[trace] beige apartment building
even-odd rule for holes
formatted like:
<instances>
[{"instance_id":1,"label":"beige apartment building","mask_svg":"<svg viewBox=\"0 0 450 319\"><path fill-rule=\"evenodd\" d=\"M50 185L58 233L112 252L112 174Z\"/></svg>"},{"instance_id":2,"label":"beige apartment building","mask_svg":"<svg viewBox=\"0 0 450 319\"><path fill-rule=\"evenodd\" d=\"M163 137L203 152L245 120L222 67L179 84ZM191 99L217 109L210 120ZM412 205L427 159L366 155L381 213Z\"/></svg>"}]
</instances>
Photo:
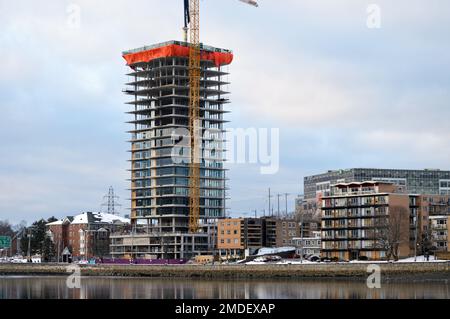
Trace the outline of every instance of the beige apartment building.
<instances>
[{"instance_id":1,"label":"beige apartment building","mask_svg":"<svg viewBox=\"0 0 450 319\"><path fill-rule=\"evenodd\" d=\"M411 224L410 196L397 186L390 183L380 182L357 182L353 183L343 183L332 186L331 196L323 196L322 201L322 256L328 258L336 258L340 260L349 260L362 259L377 260L386 259L393 252L387 248L393 244L398 245L398 258L409 257L411 252L410 242L411 232L410 228Z\"/></svg>"},{"instance_id":2,"label":"beige apartment building","mask_svg":"<svg viewBox=\"0 0 450 319\"><path fill-rule=\"evenodd\" d=\"M449 234L450 222L450 215L438 215L436 216L430 216L430 224L431 242L432 250L436 252L449 252L450 242Z\"/></svg>"},{"instance_id":3,"label":"beige apartment building","mask_svg":"<svg viewBox=\"0 0 450 319\"><path fill-rule=\"evenodd\" d=\"M236 218L232 219L223 219L218 221L217 228L217 248L219 252L219 257L231 258L229 257L236 258L243 255L244 247L244 243L242 233L242 225L244 220L241 218Z\"/></svg>"}]
</instances>

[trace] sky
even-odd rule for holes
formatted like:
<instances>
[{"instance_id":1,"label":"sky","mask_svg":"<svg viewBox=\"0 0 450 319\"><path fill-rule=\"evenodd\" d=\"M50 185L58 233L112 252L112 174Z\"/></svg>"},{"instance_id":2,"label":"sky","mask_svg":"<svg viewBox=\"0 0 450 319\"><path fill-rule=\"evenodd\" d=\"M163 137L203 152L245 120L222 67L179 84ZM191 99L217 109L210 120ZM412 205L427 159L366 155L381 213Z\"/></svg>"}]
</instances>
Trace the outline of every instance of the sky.
<instances>
[{"instance_id":1,"label":"sky","mask_svg":"<svg viewBox=\"0 0 450 319\"><path fill-rule=\"evenodd\" d=\"M201 4L201 41L206 44L233 50L235 61L229 66L230 100L227 128L279 128L279 169L276 174L262 175L259 164L229 164L229 198L227 205L229 214L245 216L268 209L268 187L274 195L288 193L289 210L293 209L295 196L303 192L303 177L333 169L358 167L397 168L431 168L450 169L450 19L450 2L446 0L260 0L258 9L235 0L203 0ZM125 215L130 205L128 135L127 97L122 93L128 70L121 55L122 51L164 41L182 39L182 0L42 0L0 0L0 137L0 218L15 223L25 220L29 222L42 217L72 215L84 211L98 211L110 186L114 187ZM284 210L284 196L280 203Z\"/></svg>"}]
</instances>

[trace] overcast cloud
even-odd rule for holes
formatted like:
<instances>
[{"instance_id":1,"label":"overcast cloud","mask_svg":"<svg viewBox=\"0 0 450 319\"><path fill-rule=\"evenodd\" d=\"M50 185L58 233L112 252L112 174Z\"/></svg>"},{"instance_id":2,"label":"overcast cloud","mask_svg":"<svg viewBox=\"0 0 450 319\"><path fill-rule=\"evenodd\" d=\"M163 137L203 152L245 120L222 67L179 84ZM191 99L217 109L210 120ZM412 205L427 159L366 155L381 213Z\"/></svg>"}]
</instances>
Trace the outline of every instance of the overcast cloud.
<instances>
[{"instance_id":1,"label":"overcast cloud","mask_svg":"<svg viewBox=\"0 0 450 319\"><path fill-rule=\"evenodd\" d=\"M435 168L450 169L450 59L450 19L450 2L446 0L282 0L260 0L260 7L256 9L235 0L204 0L202 4L201 37L204 43L233 50L236 58L230 68L230 127L280 127L280 171L274 175L261 175L258 165L230 165L230 199L228 203L230 213L237 214L268 208L266 196L268 186L275 193L290 193L290 208L295 194L302 193L302 177L331 169L356 167ZM126 213L129 206L127 135L126 96L122 95L127 71L120 51L181 37L182 1L133 0L13 1L0 0L0 106L2 113L0 120L0 218L16 222L54 215L59 217L87 210L98 210L108 186L114 186ZM375 2L381 9L381 29L367 29L367 6ZM80 9L80 26L75 28L70 15L78 5Z\"/></svg>"}]
</instances>

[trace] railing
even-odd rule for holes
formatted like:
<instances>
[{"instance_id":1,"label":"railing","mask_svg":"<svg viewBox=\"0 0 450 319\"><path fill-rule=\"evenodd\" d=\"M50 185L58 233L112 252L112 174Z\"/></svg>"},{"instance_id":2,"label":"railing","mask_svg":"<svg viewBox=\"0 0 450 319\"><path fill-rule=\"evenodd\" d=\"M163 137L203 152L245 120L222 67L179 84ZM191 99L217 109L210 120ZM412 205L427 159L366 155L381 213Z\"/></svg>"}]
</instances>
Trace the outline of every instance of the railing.
<instances>
[{"instance_id":1,"label":"railing","mask_svg":"<svg viewBox=\"0 0 450 319\"><path fill-rule=\"evenodd\" d=\"M375 190L360 190L358 191L343 192L341 191L335 191L331 193L333 197L334 196L338 196L355 195L368 195L375 194L379 193Z\"/></svg>"},{"instance_id":2,"label":"railing","mask_svg":"<svg viewBox=\"0 0 450 319\"><path fill-rule=\"evenodd\" d=\"M439 224L437 225L432 225L431 228L434 229L447 229L447 225L443 225Z\"/></svg>"},{"instance_id":3,"label":"railing","mask_svg":"<svg viewBox=\"0 0 450 319\"><path fill-rule=\"evenodd\" d=\"M152 45L142 47L125 51L122 52L123 55L126 55L140 52L154 49L159 48L166 46L173 45L189 46L189 44L185 42L179 41L175 41L171 40L173 41L168 41ZM215 52L232 53L232 51L224 49L212 47L212 46L205 45L201 43L200 46L201 50L209 51L211 52Z\"/></svg>"}]
</instances>

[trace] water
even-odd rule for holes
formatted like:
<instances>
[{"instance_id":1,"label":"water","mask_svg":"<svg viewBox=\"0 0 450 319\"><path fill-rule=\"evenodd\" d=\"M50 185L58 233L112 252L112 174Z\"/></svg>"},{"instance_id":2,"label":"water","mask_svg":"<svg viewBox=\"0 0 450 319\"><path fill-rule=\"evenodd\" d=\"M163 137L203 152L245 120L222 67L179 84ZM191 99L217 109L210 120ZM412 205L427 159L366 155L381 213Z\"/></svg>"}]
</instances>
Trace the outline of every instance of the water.
<instances>
[{"instance_id":1,"label":"water","mask_svg":"<svg viewBox=\"0 0 450 319\"><path fill-rule=\"evenodd\" d=\"M169 279L101 277L85 277L81 279L81 289L68 289L66 283L66 277L8 277L0 277L0 299L135 299L287 299L353 299L357 298L382 299L429 299L433 298L444 299L450 299L450 281L445 279L438 281L403 282L383 283L381 289L369 289L363 280L358 281L346 280L330 280L326 279L314 280L191 280L177 278Z\"/></svg>"}]
</instances>

